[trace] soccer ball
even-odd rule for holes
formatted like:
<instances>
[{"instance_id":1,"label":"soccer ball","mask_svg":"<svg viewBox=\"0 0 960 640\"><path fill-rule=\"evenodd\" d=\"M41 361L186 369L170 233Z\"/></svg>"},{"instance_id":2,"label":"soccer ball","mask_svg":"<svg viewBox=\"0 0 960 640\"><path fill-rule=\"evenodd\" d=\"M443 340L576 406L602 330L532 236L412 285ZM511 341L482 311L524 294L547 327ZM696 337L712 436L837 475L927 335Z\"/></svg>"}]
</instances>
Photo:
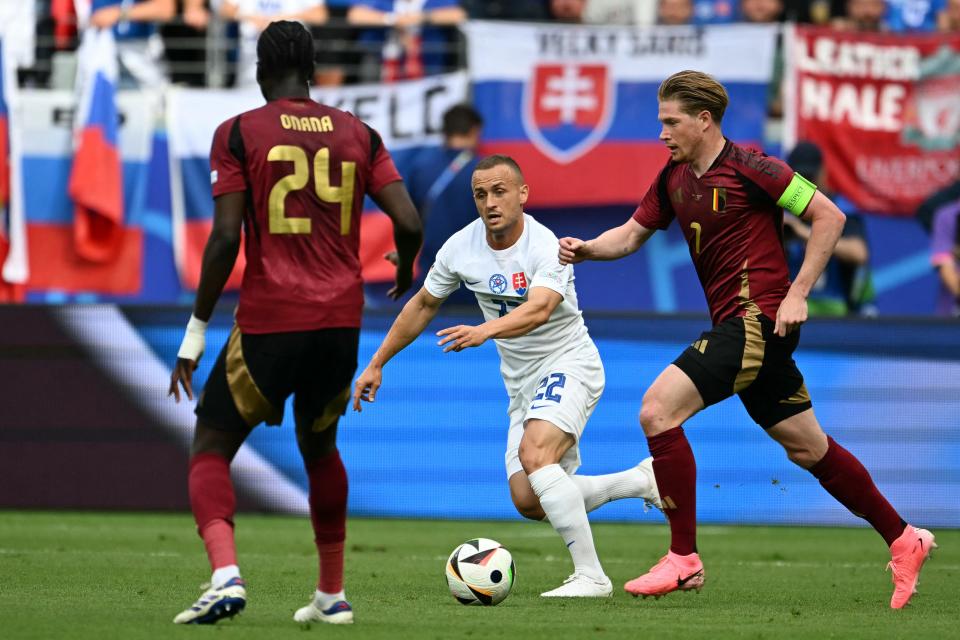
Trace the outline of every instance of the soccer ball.
<instances>
[{"instance_id":1,"label":"soccer ball","mask_svg":"<svg viewBox=\"0 0 960 640\"><path fill-rule=\"evenodd\" d=\"M515 580L516 573L511 553L494 540L478 538L467 541L454 549L446 564L445 574L450 591L456 600L465 605L476 605L493 606L503 601L510 592Z\"/></svg>"}]
</instances>

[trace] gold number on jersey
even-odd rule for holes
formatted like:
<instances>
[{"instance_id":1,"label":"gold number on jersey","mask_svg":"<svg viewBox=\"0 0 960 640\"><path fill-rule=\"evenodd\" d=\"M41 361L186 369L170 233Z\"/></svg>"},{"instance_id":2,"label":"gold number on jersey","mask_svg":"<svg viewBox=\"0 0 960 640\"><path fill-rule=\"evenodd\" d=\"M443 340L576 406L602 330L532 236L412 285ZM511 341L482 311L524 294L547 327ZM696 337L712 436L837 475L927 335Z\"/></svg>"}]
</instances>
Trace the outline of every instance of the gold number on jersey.
<instances>
[{"instance_id":1,"label":"gold number on jersey","mask_svg":"<svg viewBox=\"0 0 960 640\"><path fill-rule=\"evenodd\" d=\"M270 149L267 156L268 161L284 161L293 163L294 172L284 177L277 182L270 191L268 203L269 225L269 232L275 234L308 234L311 230L311 222L309 218L286 218L285 213L285 198L289 192L302 189L306 186L309 179L309 168L305 151L301 147L290 145L277 145Z\"/></svg>"},{"instance_id":2,"label":"gold number on jersey","mask_svg":"<svg viewBox=\"0 0 960 640\"><path fill-rule=\"evenodd\" d=\"M280 179L271 189L268 200L269 232L273 234L309 234L311 230L311 220L307 217L286 217L285 212L285 199L290 192L305 188L309 180L309 165L306 152L303 148L292 145L277 145L270 149L267 156L267 161L284 161L293 163L293 172ZM314 160L315 188L317 196L324 202L340 205L340 235L349 235L355 186L356 163L351 161L343 161L341 170L342 178L339 188L330 185L329 148L321 148L315 155Z\"/></svg>"},{"instance_id":3,"label":"gold number on jersey","mask_svg":"<svg viewBox=\"0 0 960 640\"><path fill-rule=\"evenodd\" d=\"M698 256L700 252L701 227L701 224L697 222L691 222L690 227L695 231L695 252Z\"/></svg>"},{"instance_id":4,"label":"gold number on jersey","mask_svg":"<svg viewBox=\"0 0 960 640\"><path fill-rule=\"evenodd\" d=\"M314 158L314 169L317 195L322 201L334 204L339 203L341 208L341 235L348 235L350 231L351 213L354 197L356 162L342 161L341 184L338 188L330 185L329 158L329 148L323 148L318 150Z\"/></svg>"}]
</instances>

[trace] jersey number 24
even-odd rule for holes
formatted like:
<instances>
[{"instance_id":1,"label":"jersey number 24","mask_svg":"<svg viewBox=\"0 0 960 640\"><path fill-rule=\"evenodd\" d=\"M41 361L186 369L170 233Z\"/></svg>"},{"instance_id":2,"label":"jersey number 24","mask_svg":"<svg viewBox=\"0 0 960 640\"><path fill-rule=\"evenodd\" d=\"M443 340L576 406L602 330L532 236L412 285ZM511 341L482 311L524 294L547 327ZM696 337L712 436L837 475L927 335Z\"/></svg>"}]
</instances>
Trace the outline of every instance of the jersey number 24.
<instances>
[{"instance_id":1,"label":"jersey number 24","mask_svg":"<svg viewBox=\"0 0 960 640\"><path fill-rule=\"evenodd\" d=\"M307 217L286 217L285 212L285 199L289 192L304 189L309 181L310 168L306 151L301 147L293 145L276 145L269 150L267 160L271 162L293 162L293 172L280 179L271 189L268 202L269 230L271 234L309 234L311 230L311 219ZM316 195L321 201L333 204L340 203L340 235L349 235L355 186L356 163L351 161L342 161L342 178L340 187L335 187L330 184L330 148L322 148L315 153L313 160L313 169Z\"/></svg>"}]
</instances>

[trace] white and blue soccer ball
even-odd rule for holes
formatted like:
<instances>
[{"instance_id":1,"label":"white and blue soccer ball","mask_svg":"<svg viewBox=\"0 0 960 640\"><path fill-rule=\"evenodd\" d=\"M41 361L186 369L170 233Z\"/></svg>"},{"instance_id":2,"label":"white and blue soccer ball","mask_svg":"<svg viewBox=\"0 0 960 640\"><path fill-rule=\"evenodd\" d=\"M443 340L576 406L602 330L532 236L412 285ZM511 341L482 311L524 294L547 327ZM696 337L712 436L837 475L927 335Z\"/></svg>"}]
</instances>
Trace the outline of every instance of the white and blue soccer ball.
<instances>
[{"instance_id":1,"label":"white and blue soccer ball","mask_svg":"<svg viewBox=\"0 0 960 640\"><path fill-rule=\"evenodd\" d=\"M463 543L454 549L446 563L445 574L450 592L456 600L465 605L475 605L492 606L501 603L510 592L515 581L516 572L511 553L494 540L483 538L476 538Z\"/></svg>"}]
</instances>

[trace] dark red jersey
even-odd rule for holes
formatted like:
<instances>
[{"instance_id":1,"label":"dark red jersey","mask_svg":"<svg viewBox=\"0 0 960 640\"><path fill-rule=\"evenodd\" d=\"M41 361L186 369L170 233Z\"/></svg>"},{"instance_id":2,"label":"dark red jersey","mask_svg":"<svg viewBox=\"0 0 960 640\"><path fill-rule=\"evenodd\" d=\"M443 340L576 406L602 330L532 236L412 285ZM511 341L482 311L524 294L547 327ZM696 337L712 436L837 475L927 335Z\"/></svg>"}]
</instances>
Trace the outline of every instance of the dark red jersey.
<instances>
[{"instance_id":1,"label":"dark red jersey","mask_svg":"<svg viewBox=\"0 0 960 640\"><path fill-rule=\"evenodd\" d=\"M634 220L648 229L665 229L676 216L688 242L690 253L708 302L713 323L718 324L727 318L746 315L758 310L773 320L790 284L782 242L782 218L784 206L800 215L812 196L812 185L798 176L783 161L741 147L727 140L722 151L713 164L700 178L696 177L688 163L668 162L651 186L633 215ZM799 191L800 195L793 199L801 202L800 207L790 197Z\"/></svg>"},{"instance_id":2,"label":"dark red jersey","mask_svg":"<svg viewBox=\"0 0 960 640\"><path fill-rule=\"evenodd\" d=\"M359 226L365 194L375 194L386 185L401 179L390 156L377 133L351 114L305 99L279 99L223 122L215 132L211 153L211 178L214 197L233 192L246 192L247 204L244 226L246 264L236 319L242 333L273 333L337 327L359 327L363 302L359 245Z\"/></svg>"}]
</instances>

